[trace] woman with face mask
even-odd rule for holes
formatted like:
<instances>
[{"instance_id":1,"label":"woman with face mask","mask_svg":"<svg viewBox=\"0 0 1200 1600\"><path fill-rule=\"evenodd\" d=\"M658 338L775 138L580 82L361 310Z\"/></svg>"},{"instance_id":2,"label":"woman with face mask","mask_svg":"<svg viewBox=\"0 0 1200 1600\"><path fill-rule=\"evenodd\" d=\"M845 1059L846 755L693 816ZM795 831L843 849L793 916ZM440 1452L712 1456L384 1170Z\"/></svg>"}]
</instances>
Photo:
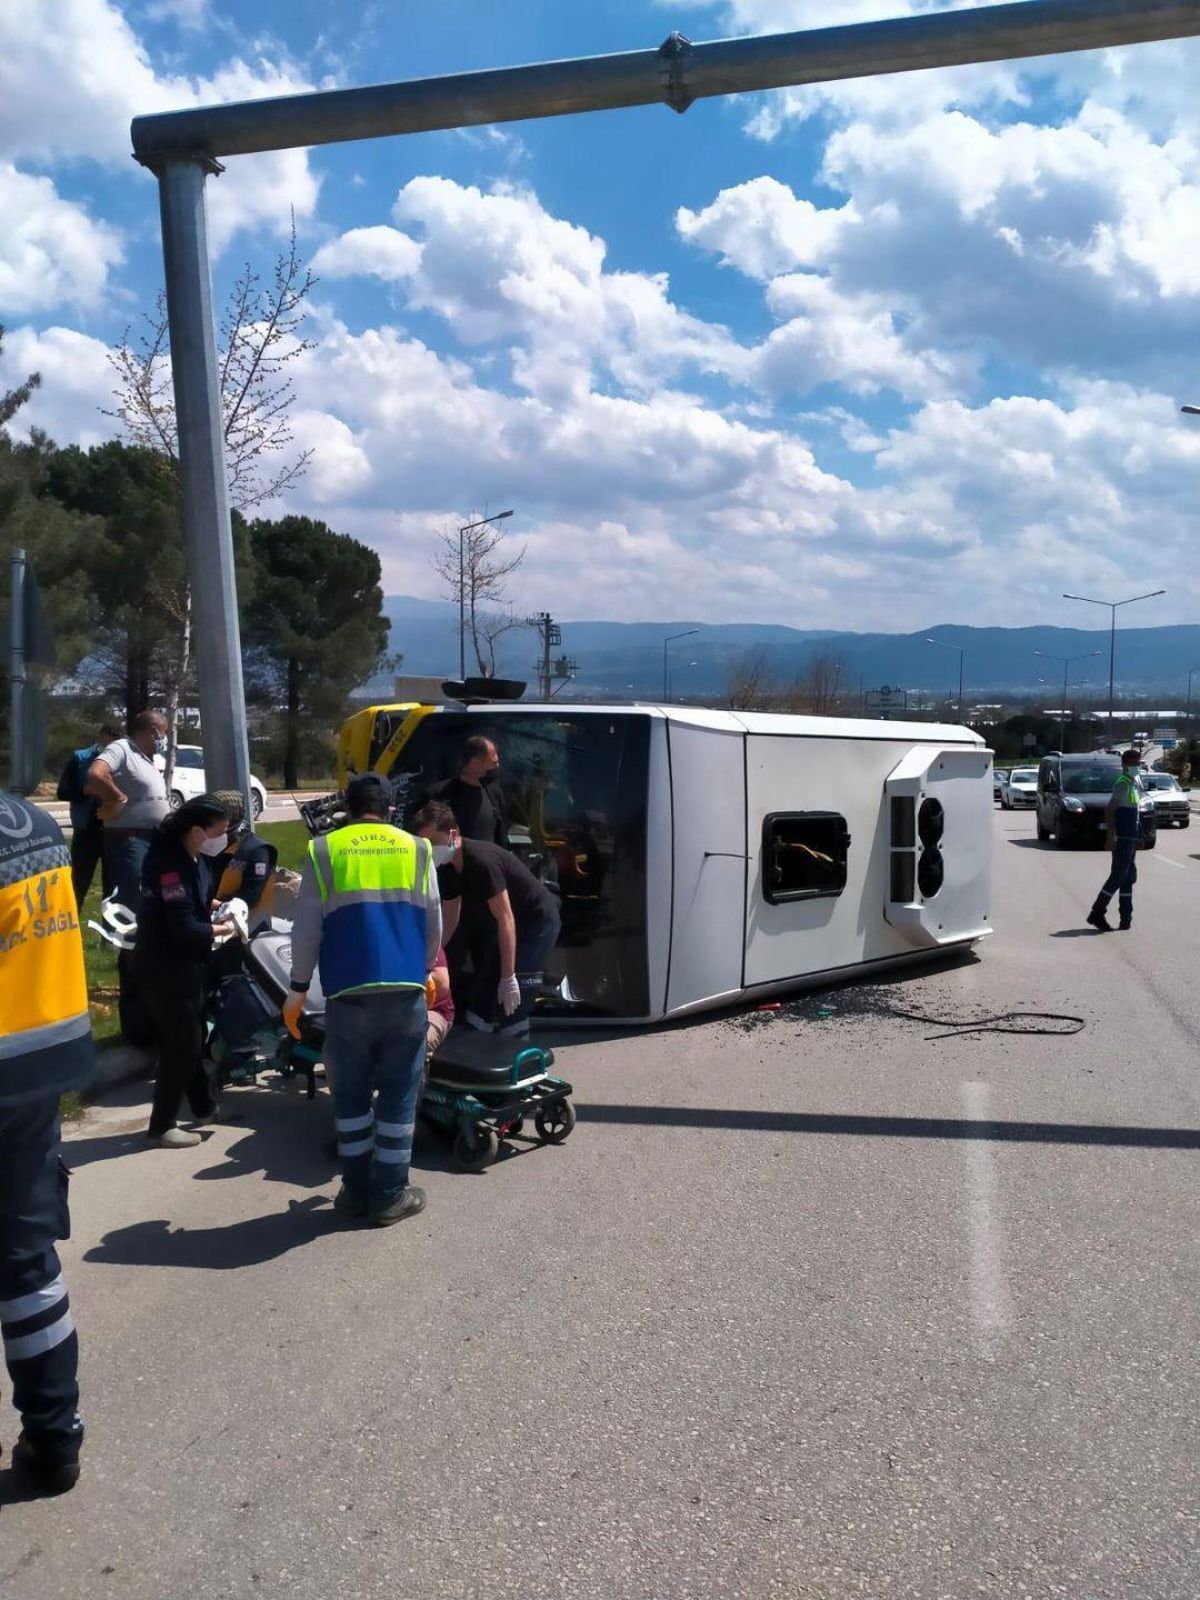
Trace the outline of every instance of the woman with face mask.
<instances>
[{"instance_id":1,"label":"woman with face mask","mask_svg":"<svg viewBox=\"0 0 1200 1600\"><path fill-rule=\"evenodd\" d=\"M145 861L133 963L154 1025L159 1058L148 1137L165 1148L185 1148L200 1143L200 1134L175 1126L184 1095L196 1121L212 1120L216 1100L203 1056L207 970L216 935L230 931L225 924L213 924L210 911L228 837L229 815L225 806L210 794L186 802L159 825Z\"/></svg>"}]
</instances>

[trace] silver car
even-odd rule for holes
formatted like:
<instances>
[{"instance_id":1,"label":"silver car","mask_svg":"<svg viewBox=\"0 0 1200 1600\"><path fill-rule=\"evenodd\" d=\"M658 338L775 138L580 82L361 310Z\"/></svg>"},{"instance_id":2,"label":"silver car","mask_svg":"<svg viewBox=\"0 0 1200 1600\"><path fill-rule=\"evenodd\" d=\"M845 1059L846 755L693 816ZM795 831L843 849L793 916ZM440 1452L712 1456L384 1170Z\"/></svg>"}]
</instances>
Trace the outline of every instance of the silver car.
<instances>
[{"instance_id":1,"label":"silver car","mask_svg":"<svg viewBox=\"0 0 1200 1600\"><path fill-rule=\"evenodd\" d=\"M1141 786L1153 801L1156 822L1159 827L1175 825L1186 829L1190 824L1190 800L1187 792L1182 789L1176 777L1171 774L1151 771L1140 773Z\"/></svg>"}]
</instances>

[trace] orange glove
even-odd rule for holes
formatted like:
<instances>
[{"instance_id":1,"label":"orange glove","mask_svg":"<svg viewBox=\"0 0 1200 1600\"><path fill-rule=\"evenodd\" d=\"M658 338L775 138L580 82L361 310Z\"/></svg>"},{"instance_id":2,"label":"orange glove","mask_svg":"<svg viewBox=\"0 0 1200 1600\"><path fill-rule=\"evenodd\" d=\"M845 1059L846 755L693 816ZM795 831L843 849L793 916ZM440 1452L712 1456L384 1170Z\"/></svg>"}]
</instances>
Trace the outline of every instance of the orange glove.
<instances>
[{"instance_id":1,"label":"orange glove","mask_svg":"<svg viewBox=\"0 0 1200 1600\"><path fill-rule=\"evenodd\" d=\"M282 1017L288 1032L296 1040L300 1040L300 1032L299 1023L307 996L291 991L288 995L282 1007Z\"/></svg>"},{"instance_id":2,"label":"orange glove","mask_svg":"<svg viewBox=\"0 0 1200 1600\"><path fill-rule=\"evenodd\" d=\"M436 1003L437 999L437 987L433 975L427 977L425 988L425 995L427 1007L432 1010Z\"/></svg>"}]
</instances>

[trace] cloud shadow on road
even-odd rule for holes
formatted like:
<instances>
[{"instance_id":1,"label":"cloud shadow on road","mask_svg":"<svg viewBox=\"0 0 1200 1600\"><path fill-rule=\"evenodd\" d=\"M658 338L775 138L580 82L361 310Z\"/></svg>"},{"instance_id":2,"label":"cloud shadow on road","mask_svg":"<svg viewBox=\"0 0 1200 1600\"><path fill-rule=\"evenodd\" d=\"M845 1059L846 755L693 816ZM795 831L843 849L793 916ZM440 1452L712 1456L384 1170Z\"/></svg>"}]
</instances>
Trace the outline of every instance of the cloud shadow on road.
<instances>
[{"instance_id":1,"label":"cloud shadow on road","mask_svg":"<svg viewBox=\"0 0 1200 1600\"><path fill-rule=\"evenodd\" d=\"M950 1139L998 1142L1200 1150L1200 1129L1191 1129L910 1117L850 1115L700 1107L615 1104L576 1104L578 1120L584 1122L704 1129L944 1140Z\"/></svg>"}]
</instances>

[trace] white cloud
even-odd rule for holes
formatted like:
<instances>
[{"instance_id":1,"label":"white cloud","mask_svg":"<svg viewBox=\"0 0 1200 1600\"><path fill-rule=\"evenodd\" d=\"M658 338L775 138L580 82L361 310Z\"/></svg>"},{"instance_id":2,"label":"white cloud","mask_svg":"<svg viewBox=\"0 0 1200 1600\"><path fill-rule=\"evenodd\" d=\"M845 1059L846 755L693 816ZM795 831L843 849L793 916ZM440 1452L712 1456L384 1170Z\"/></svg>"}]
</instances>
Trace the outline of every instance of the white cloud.
<instances>
[{"instance_id":1,"label":"white cloud","mask_svg":"<svg viewBox=\"0 0 1200 1600\"><path fill-rule=\"evenodd\" d=\"M101 414L101 407L112 407L114 377L104 342L69 328L57 326L38 331L26 325L7 329L0 352L0 390L19 384L32 371L41 373L42 383L10 425L11 431L24 438L32 428L40 428L62 444L78 443L87 448L113 435L115 424Z\"/></svg>"},{"instance_id":2,"label":"white cloud","mask_svg":"<svg viewBox=\"0 0 1200 1600\"><path fill-rule=\"evenodd\" d=\"M22 173L11 165L0 161L0 315L26 314L70 303L83 306L95 305L106 285L109 270L121 261L123 253L118 230L91 218L81 205L62 199L51 179Z\"/></svg>"},{"instance_id":3,"label":"white cloud","mask_svg":"<svg viewBox=\"0 0 1200 1600\"><path fill-rule=\"evenodd\" d=\"M311 265L314 272L325 278L335 279L358 276L372 276L392 283L413 277L421 261L421 245L398 229L381 225L352 229L322 246L313 258Z\"/></svg>"},{"instance_id":4,"label":"white cloud","mask_svg":"<svg viewBox=\"0 0 1200 1600\"><path fill-rule=\"evenodd\" d=\"M0 10L0 152L23 164L98 161L125 173L131 168L129 125L133 116L225 100L259 98L302 91L312 86L289 62L280 59L234 60L206 77L159 72L126 17L111 0L5 0ZM209 183L210 234L215 251L224 248L237 230L264 227L277 234L286 233L293 210L302 221L315 213L319 186L306 151L283 151L231 159L223 176Z\"/></svg>"},{"instance_id":5,"label":"white cloud","mask_svg":"<svg viewBox=\"0 0 1200 1600\"><path fill-rule=\"evenodd\" d=\"M789 187L773 177L763 176L721 191L709 206L696 213L684 207L676 212L676 228L684 240L720 255L723 264L732 266L752 278L767 280L795 269L825 265L836 251L844 229L857 225L860 219L851 202L840 208L822 209L796 196Z\"/></svg>"}]
</instances>

